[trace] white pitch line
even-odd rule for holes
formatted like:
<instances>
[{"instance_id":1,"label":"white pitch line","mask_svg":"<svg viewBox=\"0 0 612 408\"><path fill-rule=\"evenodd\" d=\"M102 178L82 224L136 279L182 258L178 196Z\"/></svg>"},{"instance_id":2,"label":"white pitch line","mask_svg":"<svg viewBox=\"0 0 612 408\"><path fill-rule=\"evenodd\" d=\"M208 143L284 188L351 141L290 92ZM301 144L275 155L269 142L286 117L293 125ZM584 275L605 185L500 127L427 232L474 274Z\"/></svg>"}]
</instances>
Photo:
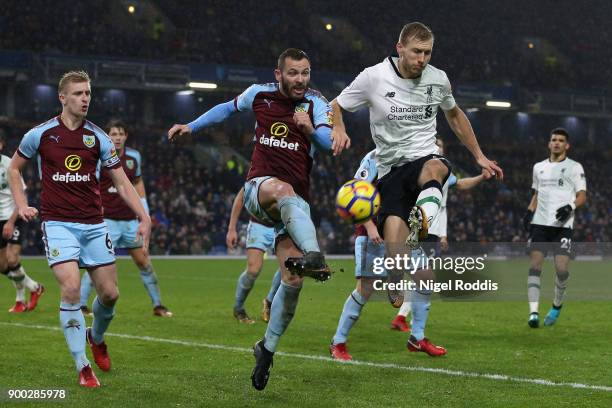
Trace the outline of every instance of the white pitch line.
<instances>
[{"instance_id":1,"label":"white pitch line","mask_svg":"<svg viewBox=\"0 0 612 408\"><path fill-rule=\"evenodd\" d=\"M435 368L411 366L406 366L390 363L380 363L356 360L348 361L338 361L326 356L312 355L284 352L276 352L275 355L308 360L329 362L339 364L360 366L416 372L422 372L440 374L451 376L488 379L490 380L516 382L523 383L556 387L567 387L579 389L585 389L609 392L612 392L612 386L586 384L580 383L557 382L545 379L525 378L501 374L481 373L446 369L442 368ZM107 332L105 336L115 337L127 339L162 343L229 351L244 353L252 353L252 349L248 348L198 342L142 336ZM6 322L0 322L0 325L10 326L34 329L40 329L56 331L63 331L58 327Z\"/></svg>"}]
</instances>

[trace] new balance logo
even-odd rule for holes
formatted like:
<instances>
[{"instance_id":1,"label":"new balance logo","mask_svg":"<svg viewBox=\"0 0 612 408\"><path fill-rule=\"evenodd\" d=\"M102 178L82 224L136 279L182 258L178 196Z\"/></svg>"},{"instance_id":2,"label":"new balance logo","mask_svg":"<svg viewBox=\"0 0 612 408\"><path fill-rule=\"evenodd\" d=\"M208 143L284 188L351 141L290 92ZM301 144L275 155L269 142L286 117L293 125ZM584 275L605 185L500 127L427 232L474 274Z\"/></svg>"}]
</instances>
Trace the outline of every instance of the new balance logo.
<instances>
[{"instance_id":1,"label":"new balance logo","mask_svg":"<svg viewBox=\"0 0 612 408\"><path fill-rule=\"evenodd\" d=\"M385 97L394 98L395 96L395 92L387 92L385 95Z\"/></svg>"}]
</instances>

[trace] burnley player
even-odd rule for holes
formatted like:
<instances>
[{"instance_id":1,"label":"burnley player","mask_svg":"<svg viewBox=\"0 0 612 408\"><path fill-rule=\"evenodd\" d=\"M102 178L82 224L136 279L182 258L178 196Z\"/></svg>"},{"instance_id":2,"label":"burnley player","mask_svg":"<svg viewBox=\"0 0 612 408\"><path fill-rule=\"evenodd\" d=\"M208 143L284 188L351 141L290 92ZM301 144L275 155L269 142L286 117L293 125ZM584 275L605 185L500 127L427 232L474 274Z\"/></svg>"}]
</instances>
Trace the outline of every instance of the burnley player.
<instances>
[{"instance_id":1,"label":"burnley player","mask_svg":"<svg viewBox=\"0 0 612 408\"><path fill-rule=\"evenodd\" d=\"M450 165L444 158L439 156L436 144L436 117L439 110L443 111L452 130L473 155L479 165L489 173L502 177L502 170L485 156L480 148L469 121L464 113L455 102L446 73L430 65L434 39L432 31L421 23L415 22L403 26L396 47L398 57L391 56L374 66L365 69L355 79L332 103L335 122L333 132L334 136L347 135L342 118L342 109L352 111L368 106L370 114L370 127L376 148L381 206L378 225L384 239L388 257L403 256L427 236L428 225L435 221L441 205L442 188L450 173ZM421 290L412 292L413 321L424 327L429 314L431 291ZM415 332L414 328L408 343L408 349L436 348L427 339L422 331ZM404 297L402 291L388 291L389 299L394 307L400 307ZM424 269L411 276L417 281L434 279L433 270ZM406 271L391 268L388 272L390 282L399 282Z\"/></svg>"},{"instance_id":2,"label":"burnley player","mask_svg":"<svg viewBox=\"0 0 612 408\"><path fill-rule=\"evenodd\" d=\"M310 173L312 166L314 146L339 153L351 143L346 133L332 140L331 133L332 120L331 107L320 93L309 88L310 74L310 62L306 53L297 49L288 49L279 56L277 67L274 72L277 83L253 85L232 101L217 105L192 122L186 125L175 125L167 132L170 141L179 135L188 134L223 121L238 111L253 111L256 118L256 142L252 157L250 170L245 185L245 206L251 215L263 223L274 225L277 233L276 253L281 269L281 284L272 302L270 320L263 340L257 342L254 348L256 364L251 377L253 386L260 391L265 388L278 342L294 315L304 275L326 279L330 273L318 244L314 225L310 217L309 198Z\"/></svg>"},{"instance_id":3,"label":"burnley player","mask_svg":"<svg viewBox=\"0 0 612 408\"><path fill-rule=\"evenodd\" d=\"M552 129L548 146L550 153L549 158L534 165L532 189L535 190L524 219L524 226L530 233L529 247L531 262L528 279L528 296L530 312L528 325L533 328L539 327L539 309L540 281L543 260L549 250L553 253L556 273L554 298L551 308L544 319L544 325L549 326L554 324L559 317L569 278L568 264L570 259L574 217L574 211L586 203L586 180L584 170L581 164L567 157L567 153L570 147L569 140L569 133L563 128Z\"/></svg>"},{"instance_id":4,"label":"burnley player","mask_svg":"<svg viewBox=\"0 0 612 408\"><path fill-rule=\"evenodd\" d=\"M7 156L0 154L0 229L1 233L0 240L0 273L4 274L12 283L16 290L16 298L15 305L8 310L12 313L20 313L34 310L40 297L44 292L44 286L35 281L28 276L20 262L22 233L25 222L18 217L8 180L8 170L11 159ZM6 140L2 131L0 129L0 152L4 148ZM26 305L25 294L26 287L30 292L30 301ZM22 179L21 184L25 190L25 185Z\"/></svg>"},{"instance_id":5,"label":"burnley player","mask_svg":"<svg viewBox=\"0 0 612 408\"><path fill-rule=\"evenodd\" d=\"M107 168L118 192L140 219L138 235L142 237L145 249L148 245L151 225L150 217L145 211L135 190L122 168L112 143L104 131L85 119L91 99L90 79L87 73L71 71L64 74L58 83L59 99L62 105L61 114L27 132L12 159L9 169L9 179L19 216L27 222L38 215L38 209L28 206L21 184L21 171L30 159L38 154L42 181L41 202L42 231L48 262L60 286L61 298L59 317L65 338L76 365L80 386L95 387L101 386L85 354L85 344L89 342L96 364L104 371L110 370L111 363L104 340L104 335L114 315L114 306L118 297L117 278L114 253L106 225L103 220L99 186L96 170L99 161ZM80 277L79 267L87 269L95 285L98 295L93 304L94 317L92 327L86 330L84 317L80 309L79 296Z\"/></svg>"},{"instance_id":6,"label":"burnley player","mask_svg":"<svg viewBox=\"0 0 612 408\"><path fill-rule=\"evenodd\" d=\"M375 280L386 279L386 272L379 274L373 273L374 258L385 258L385 246L373 220L369 220L365 223L357 227L356 232L357 237L355 241L355 276L357 281L355 290L348 296L344 304L335 334L329 349L332 358L340 360L353 360L347 349L348 334L361 315L362 310L373 291L373 284ZM375 149L362 158L361 165L353 177L356 179L375 183L377 176L377 170L375 156Z\"/></svg>"},{"instance_id":7,"label":"burnley player","mask_svg":"<svg viewBox=\"0 0 612 408\"><path fill-rule=\"evenodd\" d=\"M273 250L275 241L275 231L273 226L268 226L261 223L252 217L247 228L246 248L247 250L247 267L241 274L238 279L235 295L235 302L233 308L233 315L239 322L252 325L255 321L248 316L244 307L244 303L262 269L264 260L264 255L267 250ZM235 248L238 242L237 223L240 214L244 205L244 188L241 188L234 200L230 216L226 238L226 243L229 248ZM263 306L261 317L264 322L269 322L271 305L275 294L280 285L281 277L280 268L274 274L270 290L263 302Z\"/></svg>"},{"instance_id":8,"label":"burnley player","mask_svg":"<svg viewBox=\"0 0 612 408\"><path fill-rule=\"evenodd\" d=\"M137 238L137 234L139 222L135 214L121 198L111 179L109 170L103 167L100 171L100 190L102 202L104 220L108 228L113 247L127 249L140 272L140 277L153 305L153 315L161 317L172 317L172 313L162 304L160 291L157 278L147 251L144 250L142 240ZM122 121L114 120L106 124L106 129L120 159L123 169L139 195L141 202L147 213L149 212L144 183L141 170L142 164L141 154L137 150L124 146L128 137L127 127ZM92 284L89 274L85 273L82 278L80 296L81 308L86 315L89 311L87 306Z\"/></svg>"}]
</instances>

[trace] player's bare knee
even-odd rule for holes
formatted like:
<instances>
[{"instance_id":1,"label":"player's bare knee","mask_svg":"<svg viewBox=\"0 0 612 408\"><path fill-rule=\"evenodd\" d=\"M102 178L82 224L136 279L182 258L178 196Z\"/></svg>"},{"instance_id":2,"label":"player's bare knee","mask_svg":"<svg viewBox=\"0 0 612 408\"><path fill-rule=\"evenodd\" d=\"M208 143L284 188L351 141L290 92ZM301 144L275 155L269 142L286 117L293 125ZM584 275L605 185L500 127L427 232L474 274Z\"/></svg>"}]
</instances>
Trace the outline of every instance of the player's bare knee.
<instances>
[{"instance_id":1,"label":"player's bare knee","mask_svg":"<svg viewBox=\"0 0 612 408\"><path fill-rule=\"evenodd\" d=\"M279 183L277 184L279 185L275 186L274 195L277 200L286 197L291 197L296 195L296 194L293 188L290 184L286 183Z\"/></svg>"},{"instance_id":2,"label":"player's bare knee","mask_svg":"<svg viewBox=\"0 0 612 408\"><path fill-rule=\"evenodd\" d=\"M6 261L8 269L12 269L18 265L20 264L21 258L17 255L11 254L7 254Z\"/></svg>"},{"instance_id":3,"label":"player's bare knee","mask_svg":"<svg viewBox=\"0 0 612 408\"><path fill-rule=\"evenodd\" d=\"M99 298L102 303L107 306L111 306L115 304L117 301L119 297L119 292L117 287L115 286L114 288L112 287L103 288L102 291L98 295Z\"/></svg>"},{"instance_id":4,"label":"player's bare knee","mask_svg":"<svg viewBox=\"0 0 612 408\"><path fill-rule=\"evenodd\" d=\"M288 275L283 277L283 282L287 285L297 288L301 288L303 284L304 278L297 275L292 274L288 274Z\"/></svg>"},{"instance_id":5,"label":"player's bare knee","mask_svg":"<svg viewBox=\"0 0 612 408\"><path fill-rule=\"evenodd\" d=\"M441 160L437 159L428 160L424 165L419 178L419 182L423 183L430 180L436 180L442 182L447 176L449 172L448 168Z\"/></svg>"},{"instance_id":6,"label":"player's bare knee","mask_svg":"<svg viewBox=\"0 0 612 408\"><path fill-rule=\"evenodd\" d=\"M356 288L360 295L367 301L373 292L373 281L375 280L368 278L360 278L362 279L358 279L357 288Z\"/></svg>"},{"instance_id":7,"label":"player's bare knee","mask_svg":"<svg viewBox=\"0 0 612 408\"><path fill-rule=\"evenodd\" d=\"M61 287L61 298L64 302L73 303L80 303L80 290L79 285L73 284L62 284Z\"/></svg>"},{"instance_id":8,"label":"player's bare knee","mask_svg":"<svg viewBox=\"0 0 612 408\"><path fill-rule=\"evenodd\" d=\"M247 274L251 277L256 279L259 275L263 266L263 262L260 260L248 260L247 265Z\"/></svg>"}]
</instances>

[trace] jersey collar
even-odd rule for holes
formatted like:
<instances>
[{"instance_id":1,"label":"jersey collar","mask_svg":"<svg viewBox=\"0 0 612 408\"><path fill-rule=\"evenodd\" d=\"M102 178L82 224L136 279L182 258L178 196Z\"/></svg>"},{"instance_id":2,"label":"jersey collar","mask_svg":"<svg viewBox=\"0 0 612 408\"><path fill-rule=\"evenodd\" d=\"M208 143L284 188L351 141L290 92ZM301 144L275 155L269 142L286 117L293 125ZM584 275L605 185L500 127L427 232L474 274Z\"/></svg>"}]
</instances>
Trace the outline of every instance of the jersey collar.
<instances>
[{"instance_id":1,"label":"jersey collar","mask_svg":"<svg viewBox=\"0 0 612 408\"><path fill-rule=\"evenodd\" d=\"M398 77L405 80L414 81L419 79L423 76L422 75L416 78L406 78L402 75L393 58L399 58L399 56L395 54L392 54L387 58L393 69Z\"/></svg>"}]
</instances>

